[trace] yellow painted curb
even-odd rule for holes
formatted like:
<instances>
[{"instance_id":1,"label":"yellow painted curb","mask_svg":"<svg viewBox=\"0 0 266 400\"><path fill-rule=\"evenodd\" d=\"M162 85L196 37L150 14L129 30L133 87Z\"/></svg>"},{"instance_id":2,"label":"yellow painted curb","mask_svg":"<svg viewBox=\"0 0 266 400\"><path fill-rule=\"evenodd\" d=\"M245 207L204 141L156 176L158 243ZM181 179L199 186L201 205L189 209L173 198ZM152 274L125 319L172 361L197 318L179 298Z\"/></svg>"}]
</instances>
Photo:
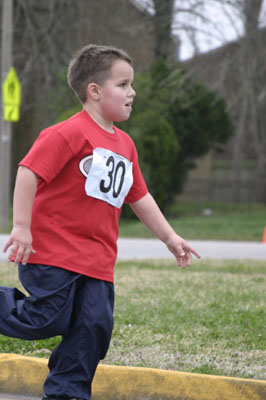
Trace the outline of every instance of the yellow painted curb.
<instances>
[{"instance_id":1,"label":"yellow painted curb","mask_svg":"<svg viewBox=\"0 0 266 400\"><path fill-rule=\"evenodd\" d=\"M0 354L0 392L5 393L16 393L24 395L42 395L42 385L48 373L47 359L43 359L31 357L27 357L13 354Z\"/></svg>"},{"instance_id":2,"label":"yellow painted curb","mask_svg":"<svg viewBox=\"0 0 266 400\"><path fill-rule=\"evenodd\" d=\"M146 368L125 367L102 365L98 366L93 385L93 400L266 400L266 381L254 380L186 373ZM7 393L14 393L23 395L42 396L42 385L48 372L47 363L47 359L42 359L11 354L0 354L0 392Z\"/></svg>"}]
</instances>

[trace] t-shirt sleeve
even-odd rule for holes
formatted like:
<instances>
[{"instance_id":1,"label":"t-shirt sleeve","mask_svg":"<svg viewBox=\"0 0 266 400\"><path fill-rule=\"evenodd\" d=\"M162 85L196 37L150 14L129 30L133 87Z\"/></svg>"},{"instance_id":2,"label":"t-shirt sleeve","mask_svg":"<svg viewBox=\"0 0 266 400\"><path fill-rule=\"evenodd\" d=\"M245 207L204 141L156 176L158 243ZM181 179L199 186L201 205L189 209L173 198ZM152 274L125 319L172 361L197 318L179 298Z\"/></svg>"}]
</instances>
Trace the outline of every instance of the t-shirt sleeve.
<instances>
[{"instance_id":1,"label":"t-shirt sleeve","mask_svg":"<svg viewBox=\"0 0 266 400\"><path fill-rule=\"evenodd\" d=\"M138 159L138 155L135 146L133 146L133 183L131 188L126 198L125 199L124 203L131 203L139 200L143 197L148 193L148 189L146 185L145 181L139 166Z\"/></svg>"},{"instance_id":2,"label":"t-shirt sleeve","mask_svg":"<svg viewBox=\"0 0 266 400\"><path fill-rule=\"evenodd\" d=\"M73 156L72 152L67 142L63 136L57 131L52 129L47 129L42 131L25 157L21 161L18 165L24 166L30 169L35 173L47 183L48 183L57 175L58 175L63 168L66 164Z\"/></svg>"}]
</instances>

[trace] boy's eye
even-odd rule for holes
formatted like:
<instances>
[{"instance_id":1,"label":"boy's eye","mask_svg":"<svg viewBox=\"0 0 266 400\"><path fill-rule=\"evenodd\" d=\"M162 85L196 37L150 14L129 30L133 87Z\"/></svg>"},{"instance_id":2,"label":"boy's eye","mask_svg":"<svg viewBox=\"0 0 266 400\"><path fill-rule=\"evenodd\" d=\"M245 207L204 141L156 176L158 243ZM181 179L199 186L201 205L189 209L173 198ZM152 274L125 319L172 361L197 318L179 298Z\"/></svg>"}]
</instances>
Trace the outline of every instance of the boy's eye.
<instances>
[{"instance_id":1,"label":"boy's eye","mask_svg":"<svg viewBox=\"0 0 266 400\"><path fill-rule=\"evenodd\" d=\"M126 87L126 82L124 82L119 85L121 87Z\"/></svg>"}]
</instances>

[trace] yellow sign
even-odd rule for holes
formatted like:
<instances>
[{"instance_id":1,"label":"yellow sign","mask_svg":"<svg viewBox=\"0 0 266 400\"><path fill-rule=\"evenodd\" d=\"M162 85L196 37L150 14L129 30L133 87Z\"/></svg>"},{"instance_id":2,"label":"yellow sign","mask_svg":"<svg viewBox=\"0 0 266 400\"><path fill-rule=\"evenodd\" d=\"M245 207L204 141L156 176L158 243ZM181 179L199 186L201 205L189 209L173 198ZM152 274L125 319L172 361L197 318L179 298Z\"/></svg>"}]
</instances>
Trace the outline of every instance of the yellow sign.
<instances>
[{"instance_id":1,"label":"yellow sign","mask_svg":"<svg viewBox=\"0 0 266 400\"><path fill-rule=\"evenodd\" d=\"M4 120L10 122L18 122L20 118L20 107L16 105L5 105L4 108Z\"/></svg>"},{"instance_id":2,"label":"yellow sign","mask_svg":"<svg viewBox=\"0 0 266 400\"><path fill-rule=\"evenodd\" d=\"M17 122L20 116L19 109L21 101L21 87L15 68L11 67L9 71L3 84L3 93L4 115L4 120L12 122Z\"/></svg>"}]
</instances>

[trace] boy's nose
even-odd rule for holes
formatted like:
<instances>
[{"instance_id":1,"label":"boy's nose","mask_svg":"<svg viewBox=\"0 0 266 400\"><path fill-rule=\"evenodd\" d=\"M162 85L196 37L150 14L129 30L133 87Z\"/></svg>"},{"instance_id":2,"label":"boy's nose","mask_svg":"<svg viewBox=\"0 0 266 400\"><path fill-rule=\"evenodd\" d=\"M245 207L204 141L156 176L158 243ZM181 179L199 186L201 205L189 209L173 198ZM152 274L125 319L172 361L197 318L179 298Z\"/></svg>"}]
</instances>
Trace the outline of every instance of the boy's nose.
<instances>
[{"instance_id":1,"label":"boy's nose","mask_svg":"<svg viewBox=\"0 0 266 400\"><path fill-rule=\"evenodd\" d=\"M136 93L134 89L132 88L131 87L131 91L130 95L134 97L135 97Z\"/></svg>"}]
</instances>

